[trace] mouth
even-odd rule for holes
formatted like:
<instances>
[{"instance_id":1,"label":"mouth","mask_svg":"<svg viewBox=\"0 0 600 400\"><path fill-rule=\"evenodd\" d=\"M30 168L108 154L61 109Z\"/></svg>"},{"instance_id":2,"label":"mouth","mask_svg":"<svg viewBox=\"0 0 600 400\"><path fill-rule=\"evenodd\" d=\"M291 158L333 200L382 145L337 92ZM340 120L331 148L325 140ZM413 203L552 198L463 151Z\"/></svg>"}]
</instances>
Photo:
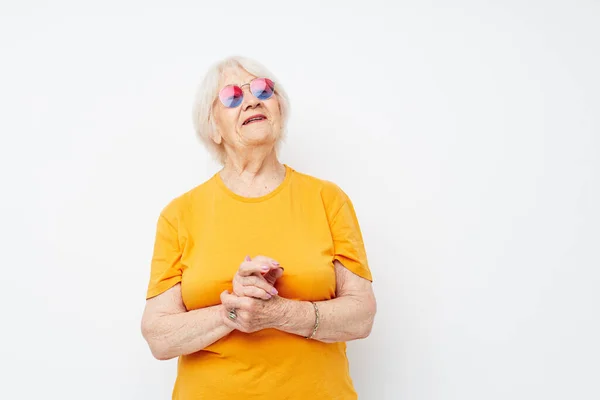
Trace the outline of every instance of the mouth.
<instances>
[{"instance_id":1,"label":"mouth","mask_svg":"<svg viewBox=\"0 0 600 400\"><path fill-rule=\"evenodd\" d=\"M258 122L267 120L266 116L262 114L257 114L251 116L244 121L242 125L247 125L252 123L256 123Z\"/></svg>"}]
</instances>

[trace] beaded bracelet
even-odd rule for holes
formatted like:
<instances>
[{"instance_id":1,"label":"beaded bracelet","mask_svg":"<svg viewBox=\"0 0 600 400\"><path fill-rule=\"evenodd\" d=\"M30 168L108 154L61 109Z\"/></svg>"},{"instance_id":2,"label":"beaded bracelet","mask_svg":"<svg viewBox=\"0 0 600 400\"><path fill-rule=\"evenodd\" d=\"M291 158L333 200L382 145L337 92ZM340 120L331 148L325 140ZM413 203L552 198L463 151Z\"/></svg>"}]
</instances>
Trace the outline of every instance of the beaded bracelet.
<instances>
[{"instance_id":1,"label":"beaded bracelet","mask_svg":"<svg viewBox=\"0 0 600 400\"><path fill-rule=\"evenodd\" d=\"M311 339L314 337L319 326L320 319L319 310L316 303L315 302L311 302L314 308L315 312L315 324L312 332L311 335L306 337L306 339Z\"/></svg>"}]
</instances>

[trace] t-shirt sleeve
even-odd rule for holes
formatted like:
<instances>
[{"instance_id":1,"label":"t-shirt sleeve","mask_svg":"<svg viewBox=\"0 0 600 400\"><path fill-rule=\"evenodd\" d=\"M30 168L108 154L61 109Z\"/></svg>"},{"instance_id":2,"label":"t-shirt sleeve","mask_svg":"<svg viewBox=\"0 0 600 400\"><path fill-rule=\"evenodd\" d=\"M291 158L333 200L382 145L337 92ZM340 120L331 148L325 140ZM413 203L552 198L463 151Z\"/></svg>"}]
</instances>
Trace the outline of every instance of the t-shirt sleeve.
<instances>
[{"instance_id":1,"label":"t-shirt sleeve","mask_svg":"<svg viewBox=\"0 0 600 400\"><path fill-rule=\"evenodd\" d=\"M151 264L150 280L147 291L146 299L157 296L182 281L182 270L181 261L182 249L180 245L177 212L174 201L162 210L159 216L156 227L156 233Z\"/></svg>"},{"instance_id":2,"label":"t-shirt sleeve","mask_svg":"<svg viewBox=\"0 0 600 400\"><path fill-rule=\"evenodd\" d=\"M330 220L330 225L334 247L334 258L340 262L348 269L354 273L372 282L372 277L367 258L364 242L359 224L353 204L348 196L339 188L339 187L335 186L335 198L330 202L330 207L333 207L333 213Z\"/></svg>"}]
</instances>

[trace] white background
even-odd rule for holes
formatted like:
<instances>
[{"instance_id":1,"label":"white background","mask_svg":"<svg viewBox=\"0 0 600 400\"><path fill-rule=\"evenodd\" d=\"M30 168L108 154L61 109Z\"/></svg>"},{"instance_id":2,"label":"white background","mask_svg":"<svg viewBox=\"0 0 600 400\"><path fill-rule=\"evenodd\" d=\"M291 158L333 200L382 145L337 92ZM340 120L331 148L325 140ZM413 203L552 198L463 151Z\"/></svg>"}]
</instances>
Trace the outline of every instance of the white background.
<instances>
[{"instance_id":1,"label":"white background","mask_svg":"<svg viewBox=\"0 0 600 400\"><path fill-rule=\"evenodd\" d=\"M290 94L292 107L289 137L280 158L297 170L337 182L353 199L363 230L380 308L370 338L348 344L352 375L361 399L447 400L452 399L598 399L600 367L600 230L600 139L600 4L596 1L523 1L369 2L171 2L72 2L2 2L0 9L0 75L2 203L2 267L0 365L2 399L170 399L177 362L153 360L139 330L157 215L169 200L209 178L217 170L192 132L191 109L194 90L210 63L234 53L255 58L272 70Z\"/></svg>"}]
</instances>

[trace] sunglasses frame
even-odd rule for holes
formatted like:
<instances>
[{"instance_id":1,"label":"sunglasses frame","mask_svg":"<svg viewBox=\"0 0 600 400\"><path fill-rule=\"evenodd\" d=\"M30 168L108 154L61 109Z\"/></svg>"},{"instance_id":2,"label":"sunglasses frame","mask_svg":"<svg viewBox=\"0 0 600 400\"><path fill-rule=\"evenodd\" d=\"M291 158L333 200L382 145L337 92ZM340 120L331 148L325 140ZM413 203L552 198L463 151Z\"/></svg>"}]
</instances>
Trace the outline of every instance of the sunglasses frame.
<instances>
[{"instance_id":1,"label":"sunglasses frame","mask_svg":"<svg viewBox=\"0 0 600 400\"><path fill-rule=\"evenodd\" d=\"M264 77L255 77L250 81L244 84L240 85L236 84L232 84L226 85L220 89L217 96L222 105L227 108L236 108L240 106L243 101L244 95L243 87L247 85L249 86L249 92L256 98L261 101L264 101L272 98L275 93L275 82L268 78ZM265 79L270 81L273 85L273 93L269 97L265 99L261 99L254 95L251 89L251 83L258 79ZM220 94L223 90L228 87L239 87L242 93L242 101L237 106L233 107L229 107L222 102Z\"/></svg>"}]
</instances>

